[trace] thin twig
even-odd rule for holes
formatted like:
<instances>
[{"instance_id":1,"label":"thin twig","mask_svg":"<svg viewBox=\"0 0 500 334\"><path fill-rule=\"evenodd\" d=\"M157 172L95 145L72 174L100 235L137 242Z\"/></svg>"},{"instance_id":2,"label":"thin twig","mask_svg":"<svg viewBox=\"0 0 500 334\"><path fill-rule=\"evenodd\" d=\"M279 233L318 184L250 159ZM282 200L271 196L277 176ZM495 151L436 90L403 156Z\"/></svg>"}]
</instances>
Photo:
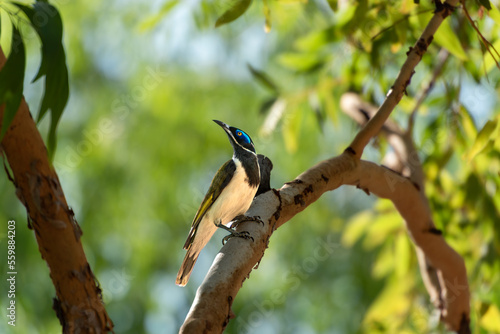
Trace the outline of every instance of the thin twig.
<instances>
[{"instance_id":1,"label":"thin twig","mask_svg":"<svg viewBox=\"0 0 500 334\"><path fill-rule=\"evenodd\" d=\"M440 75L445 64L449 56L449 52L443 47L437 55L437 62L432 75L431 79L426 86L420 93L417 99L417 101L408 119L407 131L411 136L413 129L414 121L416 114L423 102L427 97L433 88L437 79Z\"/></svg>"},{"instance_id":2,"label":"thin twig","mask_svg":"<svg viewBox=\"0 0 500 334\"><path fill-rule=\"evenodd\" d=\"M401 18L395 21L389 26L382 29L377 33L373 36L371 38L372 41L376 39L376 38L384 33L389 30L393 28L395 28L396 25L407 20L413 15L417 16L423 14L427 13L432 11L432 9L427 9L425 10L419 11L415 13L409 13L405 15Z\"/></svg>"},{"instance_id":3,"label":"thin twig","mask_svg":"<svg viewBox=\"0 0 500 334\"><path fill-rule=\"evenodd\" d=\"M488 41L482 34L472 18L471 17L465 5L465 0L461 0L462 6L465 14L469 22L478 35L478 36L480 40L484 45L489 54L490 54L495 62L497 67L500 69L500 65L496 58L497 57L500 59L500 55L491 42ZM495 56L491 50L492 48L496 54L496 57Z\"/></svg>"}]
</instances>

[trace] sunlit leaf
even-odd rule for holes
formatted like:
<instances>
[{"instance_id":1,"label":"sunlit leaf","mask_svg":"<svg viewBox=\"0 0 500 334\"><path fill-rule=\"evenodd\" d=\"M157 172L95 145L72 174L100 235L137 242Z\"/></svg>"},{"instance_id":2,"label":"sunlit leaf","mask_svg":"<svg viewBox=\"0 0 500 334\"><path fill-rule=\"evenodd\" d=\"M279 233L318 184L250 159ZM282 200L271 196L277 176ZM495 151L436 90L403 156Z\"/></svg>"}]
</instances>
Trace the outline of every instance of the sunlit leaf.
<instances>
[{"instance_id":1,"label":"sunlit leaf","mask_svg":"<svg viewBox=\"0 0 500 334\"><path fill-rule=\"evenodd\" d=\"M489 16L494 20L497 25L500 25L500 12L497 6L495 5L493 5L491 9L488 13Z\"/></svg>"},{"instance_id":2,"label":"sunlit leaf","mask_svg":"<svg viewBox=\"0 0 500 334\"><path fill-rule=\"evenodd\" d=\"M321 101L324 106L326 114L330 117L334 124L337 124L339 119L338 114L338 107L334 96L335 92L331 87L330 80L323 80L320 84L318 88L318 93Z\"/></svg>"},{"instance_id":3,"label":"sunlit leaf","mask_svg":"<svg viewBox=\"0 0 500 334\"><path fill-rule=\"evenodd\" d=\"M0 44L4 53L5 54L9 54L11 49L11 47L13 28L12 23L8 14L7 11L0 7Z\"/></svg>"},{"instance_id":4,"label":"sunlit leaf","mask_svg":"<svg viewBox=\"0 0 500 334\"><path fill-rule=\"evenodd\" d=\"M497 333L500 332L500 312L497 306L495 305L490 305L486 313L482 316L480 321L482 326L489 332L493 333Z\"/></svg>"},{"instance_id":5,"label":"sunlit leaf","mask_svg":"<svg viewBox=\"0 0 500 334\"><path fill-rule=\"evenodd\" d=\"M388 242L384 244L379 252L375 261L372 268L372 275L376 278L381 278L386 276L393 272L394 266L397 260L394 255L393 244Z\"/></svg>"},{"instance_id":6,"label":"sunlit leaf","mask_svg":"<svg viewBox=\"0 0 500 334\"><path fill-rule=\"evenodd\" d=\"M465 133L466 137L470 140L471 139L475 139L477 135L477 128L471 115L467 109L462 105L460 108L461 124Z\"/></svg>"},{"instance_id":7,"label":"sunlit leaf","mask_svg":"<svg viewBox=\"0 0 500 334\"><path fill-rule=\"evenodd\" d=\"M413 279L406 277L405 280L399 280L388 283L370 307L367 312L363 321L363 327L370 328L373 322L381 322L388 321L389 316L392 321L403 321L404 317L412 303L411 299L407 294L414 285Z\"/></svg>"},{"instance_id":8,"label":"sunlit leaf","mask_svg":"<svg viewBox=\"0 0 500 334\"><path fill-rule=\"evenodd\" d=\"M440 26L434 36L433 42L434 42L441 46L445 48L452 54L461 60L466 61L468 57L466 53L461 44L461 43L456 34L451 26L451 20L445 20Z\"/></svg>"},{"instance_id":9,"label":"sunlit leaf","mask_svg":"<svg viewBox=\"0 0 500 334\"><path fill-rule=\"evenodd\" d=\"M369 211L365 211L358 214L350 220L344 230L341 241L344 246L349 247L358 241L362 236L366 234L366 228L371 222L373 218L373 214Z\"/></svg>"},{"instance_id":10,"label":"sunlit leaf","mask_svg":"<svg viewBox=\"0 0 500 334\"><path fill-rule=\"evenodd\" d=\"M498 119L493 120L488 120L484 126L479 132L472 147L467 155L467 159L470 161L478 154L485 149L488 144L491 135L496 128L497 127Z\"/></svg>"},{"instance_id":11,"label":"sunlit leaf","mask_svg":"<svg viewBox=\"0 0 500 334\"><path fill-rule=\"evenodd\" d=\"M493 57L491 53L487 52L485 52L484 61L484 69L488 72L497 67L496 66L497 62L500 62L500 59L497 59ZM494 52L493 48L498 51L500 51L500 39L493 43L492 51L493 55L497 56L496 55L495 50Z\"/></svg>"},{"instance_id":12,"label":"sunlit leaf","mask_svg":"<svg viewBox=\"0 0 500 334\"><path fill-rule=\"evenodd\" d=\"M252 0L237 0L233 2L232 6L221 15L217 20L214 27L218 27L224 24L230 23L238 18L246 12L252 2Z\"/></svg>"},{"instance_id":13,"label":"sunlit leaf","mask_svg":"<svg viewBox=\"0 0 500 334\"><path fill-rule=\"evenodd\" d=\"M147 18L140 23L138 27L139 31L143 32L153 28L179 3L179 1L177 0L172 0L164 3L162 7L159 9L157 13Z\"/></svg>"},{"instance_id":14,"label":"sunlit leaf","mask_svg":"<svg viewBox=\"0 0 500 334\"><path fill-rule=\"evenodd\" d=\"M342 36L337 27L331 26L325 29L313 32L307 35L296 40L294 45L298 50L311 52L316 51L320 49L326 45L335 41L339 40Z\"/></svg>"},{"instance_id":15,"label":"sunlit leaf","mask_svg":"<svg viewBox=\"0 0 500 334\"><path fill-rule=\"evenodd\" d=\"M0 72L0 105L5 103L5 108L2 122L2 126L0 134L0 141L1 141L17 112L23 96L23 86L26 58L24 44L18 30L14 27L13 29L11 45L11 52L5 64Z\"/></svg>"},{"instance_id":16,"label":"sunlit leaf","mask_svg":"<svg viewBox=\"0 0 500 334\"><path fill-rule=\"evenodd\" d=\"M287 152L292 153L296 152L298 148L299 139L299 135L302 121L302 112L299 107L289 111L289 112L284 120L283 125L283 137L285 145Z\"/></svg>"},{"instance_id":17,"label":"sunlit leaf","mask_svg":"<svg viewBox=\"0 0 500 334\"><path fill-rule=\"evenodd\" d=\"M272 26L271 19L271 11L267 0L265 0L263 1L264 9L265 25L264 29L266 33L269 33L271 30L271 24Z\"/></svg>"},{"instance_id":18,"label":"sunlit leaf","mask_svg":"<svg viewBox=\"0 0 500 334\"><path fill-rule=\"evenodd\" d=\"M323 64L322 60L319 57L316 53L284 53L279 56L278 61L284 66L290 69L301 72L311 71L317 68Z\"/></svg>"},{"instance_id":19,"label":"sunlit leaf","mask_svg":"<svg viewBox=\"0 0 500 334\"><path fill-rule=\"evenodd\" d=\"M410 268L411 257L412 255L412 250L408 235L405 233L399 233L395 240L395 253L394 251L395 259L394 257L395 265L395 272L398 277L404 277L408 272Z\"/></svg>"},{"instance_id":20,"label":"sunlit leaf","mask_svg":"<svg viewBox=\"0 0 500 334\"><path fill-rule=\"evenodd\" d=\"M356 6L345 6L345 7L338 11L335 16L337 20L336 25L336 26L340 28L345 26L348 22L350 22L354 15L356 11Z\"/></svg>"},{"instance_id":21,"label":"sunlit leaf","mask_svg":"<svg viewBox=\"0 0 500 334\"><path fill-rule=\"evenodd\" d=\"M392 212L388 212L382 215L374 217L366 230L366 237L363 242L363 247L366 249L373 249L381 244L397 230L402 228L403 224L401 217L394 209Z\"/></svg>"}]
</instances>

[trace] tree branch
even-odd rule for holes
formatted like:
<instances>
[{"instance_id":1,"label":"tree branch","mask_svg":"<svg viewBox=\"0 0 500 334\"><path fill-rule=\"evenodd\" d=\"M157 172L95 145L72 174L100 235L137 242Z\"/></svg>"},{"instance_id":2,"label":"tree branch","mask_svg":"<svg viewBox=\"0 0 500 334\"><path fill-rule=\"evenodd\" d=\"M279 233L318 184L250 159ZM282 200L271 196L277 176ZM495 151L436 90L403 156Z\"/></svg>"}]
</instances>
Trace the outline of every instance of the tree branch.
<instances>
[{"instance_id":1,"label":"tree branch","mask_svg":"<svg viewBox=\"0 0 500 334\"><path fill-rule=\"evenodd\" d=\"M100 289L85 256L80 239L82 233L72 210L68 206L57 175L49 161L47 150L26 103L23 99L18 110L1 143L1 148L5 155L13 173L13 182L16 189L16 194L26 208L28 215L28 227L34 230L40 253L47 263L57 296L54 300L53 307L61 323L64 333L101 333L113 330L113 324L103 305ZM4 66L6 59L0 47L0 69ZM0 125L3 119L4 105L0 105Z\"/></svg>"},{"instance_id":2,"label":"tree branch","mask_svg":"<svg viewBox=\"0 0 500 334\"><path fill-rule=\"evenodd\" d=\"M322 162L298 176L295 180L284 185L281 189L269 191L255 198L254 202L247 214L251 216L259 215L265 223L264 227L251 222L242 223L236 230L248 230L256 242L235 238L230 239L216 257L204 281L198 290L194 301L180 333L220 333L234 315L231 310L232 301L253 268L261 260L271 235L274 231L317 200L324 192L333 190L344 184L352 185L392 201L404 219L409 232L417 247L427 255L433 265L440 272L439 279L444 288L442 292L445 302L443 306L443 320L451 329L459 331L463 319L469 320L469 293L464 260L447 245L442 236L435 234L431 228L432 220L428 206L422 199L420 190L409 180L390 170L369 162L358 160L347 150L342 155Z\"/></svg>"},{"instance_id":3,"label":"tree branch","mask_svg":"<svg viewBox=\"0 0 500 334\"><path fill-rule=\"evenodd\" d=\"M406 92L406 87L410 84L416 65L419 63L433 39L433 36L445 18L449 16L458 2L458 0L447 0L440 6L436 10L433 16L420 37L413 47L411 47L407 54L407 58L400 71L393 85L389 91L383 103L378 110L376 114L356 136L350 146L357 158L361 158L363 151L370 139L376 136L402 97Z\"/></svg>"},{"instance_id":4,"label":"tree branch","mask_svg":"<svg viewBox=\"0 0 500 334\"><path fill-rule=\"evenodd\" d=\"M422 200L428 208L430 206L424 190L424 172L414 144L412 138L410 130L404 131L396 124L389 119L383 127L381 133L387 137L389 143L394 149L396 159L391 159L389 168L401 173L421 189ZM439 279L439 273L421 248L417 246L416 251L421 275L432 302L439 311L443 309L444 302L443 287ZM341 98L340 104L343 111L357 122L363 125L375 114L376 107L362 100L357 94L351 93L345 93ZM443 65L448 53L445 51L446 56L440 58L440 62L436 65L439 70L435 70L431 81L420 96L414 109L409 118L413 119L416 111L430 91L437 76ZM440 234L431 221L429 229L435 233Z\"/></svg>"},{"instance_id":5,"label":"tree branch","mask_svg":"<svg viewBox=\"0 0 500 334\"><path fill-rule=\"evenodd\" d=\"M419 170L420 162L412 141L411 136L407 133L396 123L389 118L381 128L380 134L386 137L388 142L394 151L394 156L389 154L385 156L383 164L395 171L410 179L423 187L423 174L416 172ZM350 117L356 121L359 125L364 126L378 112L376 107L362 100L360 96L354 93L345 93L341 96L340 103L341 110Z\"/></svg>"},{"instance_id":6,"label":"tree branch","mask_svg":"<svg viewBox=\"0 0 500 334\"><path fill-rule=\"evenodd\" d=\"M464 261L444 240L434 227L429 207L423 189L423 175L413 171L409 174L415 180L410 180L388 169L369 162L360 160L363 151L370 139L382 129L392 111L402 98L418 63L427 49L438 27L451 12L458 1L449 0L437 8L434 15L414 47L408 53L408 57L386 99L377 112L357 135L347 150L339 156L322 162L304 172L293 181L285 184L281 189L268 191L255 198L253 203L246 216L260 216L265 223L263 227L258 224L248 222L239 225L237 229L248 231L256 242L233 237L219 252L202 284L198 289L195 299L180 331L182 333L221 333L234 315L231 310L232 303L243 283L255 265L259 263L274 231L319 198L324 192L333 190L344 184L354 185L368 193L372 192L380 197L390 199L405 221L409 233L416 246L419 257L424 256L426 261L437 271L433 278L443 290L433 292L442 300L442 320L450 329L465 333L469 332L469 289ZM391 129L390 122L385 129L399 136L403 133L397 126ZM405 152L403 143L401 153ZM409 143L413 145L409 134ZM414 148L406 152L415 152ZM410 161L408 156L404 161Z\"/></svg>"}]
</instances>

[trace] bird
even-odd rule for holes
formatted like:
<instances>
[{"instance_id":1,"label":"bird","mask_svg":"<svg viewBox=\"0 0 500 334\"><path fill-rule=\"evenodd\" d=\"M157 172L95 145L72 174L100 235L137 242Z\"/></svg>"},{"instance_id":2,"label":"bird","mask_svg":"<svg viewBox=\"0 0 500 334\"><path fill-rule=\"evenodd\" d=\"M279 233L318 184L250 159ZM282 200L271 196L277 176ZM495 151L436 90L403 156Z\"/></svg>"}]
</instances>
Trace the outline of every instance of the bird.
<instances>
[{"instance_id":1,"label":"bird","mask_svg":"<svg viewBox=\"0 0 500 334\"><path fill-rule=\"evenodd\" d=\"M223 239L223 243L232 237L250 238L248 231L237 232L232 229L243 221L260 221L260 217L248 217L243 214L248 210L259 187L260 181L260 170L258 160L253 141L247 133L238 128L230 126L218 120L213 120L225 131L233 148L233 157L222 165L216 173L206 194L194 218L186 241L183 248L187 251L176 278L176 284L180 286L186 285L192 272L195 263L201 251L219 227L231 233ZM230 228L225 225L232 223Z\"/></svg>"}]
</instances>

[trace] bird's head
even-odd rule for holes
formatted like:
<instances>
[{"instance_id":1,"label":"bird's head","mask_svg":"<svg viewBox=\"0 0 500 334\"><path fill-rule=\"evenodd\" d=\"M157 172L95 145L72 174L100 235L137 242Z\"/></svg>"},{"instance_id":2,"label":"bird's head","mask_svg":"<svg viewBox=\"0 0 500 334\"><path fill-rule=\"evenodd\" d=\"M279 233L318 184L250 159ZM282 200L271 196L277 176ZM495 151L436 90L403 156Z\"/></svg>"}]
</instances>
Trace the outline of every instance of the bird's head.
<instances>
[{"instance_id":1,"label":"bird's head","mask_svg":"<svg viewBox=\"0 0 500 334\"><path fill-rule=\"evenodd\" d=\"M252 140L249 135L242 130L228 125L223 122L216 120L213 121L221 126L225 130L234 149L235 150L242 148L250 151L255 153L255 148Z\"/></svg>"}]
</instances>

